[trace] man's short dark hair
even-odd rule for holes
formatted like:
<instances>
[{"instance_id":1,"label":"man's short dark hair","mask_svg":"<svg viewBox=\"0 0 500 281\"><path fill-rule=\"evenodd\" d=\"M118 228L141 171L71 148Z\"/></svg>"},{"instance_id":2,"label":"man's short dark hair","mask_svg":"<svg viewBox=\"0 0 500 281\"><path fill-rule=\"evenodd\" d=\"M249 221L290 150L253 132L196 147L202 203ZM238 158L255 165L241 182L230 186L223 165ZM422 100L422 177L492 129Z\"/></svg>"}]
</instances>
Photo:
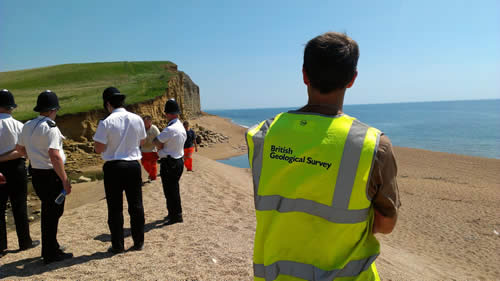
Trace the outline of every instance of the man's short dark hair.
<instances>
[{"instance_id":1,"label":"man's short dark hair","mask_svg":"<svg viewBox=\"0 0 500 281\"><path fill-rule=\"evenodd\" d=\"M304 61L303 68L309 79L311 87L318 89L320 93L325 94L334 90L338 90L346 87L352 80L356 73L357 63L359 56L359 49L357 43L345 34L334 32L328 32L311 39L307 44L304 53Z\"/></svg>"},{"instance_id":2,"label":"man's short dark hair","mask_svg":"<svg viewBox=\"0 0 500 281\"><path fill-rule=\"evenodd\" d=\"M124 107L124 98L117 96L119 97L114 97L110 98L109 102L110 104L113 108L117 108Z\"/></svg>"},{"instance_id":3,"label":"man's short dark hair","mask_svg":"<svg viewBox=\"0 0 500 281\"><path fill-rule=\"evenodd\" d=\"M144 117L143 115L143 120L152 120L152 116L150 115L145 115Z\"/></svg>"},{"instance_id":4,"label":"man's short dark hair","mask_svg":"<svg viewBox=\"0 0 500 281\"><path fill-rule=\"evenodd\" d=\"M190 125L188 121L187 120L183 122L183 126L185 127L189 127L189 125Z\"/></svg>"}]
</instances>

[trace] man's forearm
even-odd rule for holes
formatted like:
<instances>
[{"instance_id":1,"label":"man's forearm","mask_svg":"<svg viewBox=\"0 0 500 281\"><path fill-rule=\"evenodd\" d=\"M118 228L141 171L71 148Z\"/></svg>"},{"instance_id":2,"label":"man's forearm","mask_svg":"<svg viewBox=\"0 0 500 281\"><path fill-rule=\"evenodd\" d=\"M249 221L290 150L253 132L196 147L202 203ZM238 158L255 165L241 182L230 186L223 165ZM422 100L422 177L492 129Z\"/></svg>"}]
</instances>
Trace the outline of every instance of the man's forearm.
<instances>
[{"instance_id":1,"label":"man's forearm","mask_svg":"<svg viewBox=\"0 0 500 281\"><path fill-rule=\"evenodd\" d=\"M397 214L396 214L392 217L387 217L383 215L378 211L375 208L375 212L373 226L372 230L374 234L377 233L388 234L392 232L396 224L397 220Z\"/></svg>"},{"instance_id":2,"label":"man's forearm","mask_svg":"<svg viewBox=\"0 0 500 281\"><path fill-rule=\"evenodd\" d=\"M154 138L152 142L157 148L157 149L161 149L159 150L163 149L164 144L158 140L157 136L156 138Z\"/></svg>"},{"instance_id":3,"label":"man's forearm","mask_svg":"<svg viewBox=\"0 0 500 281\"><path fill-rule=\"evenodd\" d=\"M24 156L24 155L15 149L14 150L7 152L1 155L0 156L0 162L4 162L20 158Z\"/></svg>"},{"instance_id":4,"label":"man's forearm","mask_svg":"<svg viewBox=\"0 0 500 281\"><path fill-rule=\"evenodd\" d=\"M67 175L64 168L64 164L59 154L55 155L50 155L50 159L54 170L61 180L62 182L66 182L68 180Z\"/></svg>"}]
</instances>

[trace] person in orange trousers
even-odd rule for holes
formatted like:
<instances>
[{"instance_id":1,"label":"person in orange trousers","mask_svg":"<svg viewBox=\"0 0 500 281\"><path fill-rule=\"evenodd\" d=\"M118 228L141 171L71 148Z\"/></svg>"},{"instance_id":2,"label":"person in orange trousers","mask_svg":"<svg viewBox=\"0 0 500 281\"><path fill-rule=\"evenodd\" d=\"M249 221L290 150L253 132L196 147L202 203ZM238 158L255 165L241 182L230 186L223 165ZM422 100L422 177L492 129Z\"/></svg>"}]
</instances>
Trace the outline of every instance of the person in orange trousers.
<instances>
[{"instance_id":1,"label":"person in orange trousers","mask_svg":"<svg viewBox=\"0 0 500 281\"><path fill-rule=\"evenodd\" d=\"M184 145L184 164L188 172L189 171L193 171L192 166L192 157L193 153L198 151L195 132L189 127L189 122L184 120L183 125L186 131L187 137L187 138Z\"/></svg>"},{"instance_id":2,"label":"person in orange trousers","mask_svg":"<svg viewBox=\"0 0 500 281\"><path fill-rule=\"evenodd\" d=\"M154 125L152 123L152 117L148 115L143 117L143 119L147 135L145 143L141 146L141 150L142 156L141 162L145 170L147 171L149 180L156 180L157 176L157 160L159 159L156 146L152 142L160 133L159 129Z\"/></svg>"}]
</instances>

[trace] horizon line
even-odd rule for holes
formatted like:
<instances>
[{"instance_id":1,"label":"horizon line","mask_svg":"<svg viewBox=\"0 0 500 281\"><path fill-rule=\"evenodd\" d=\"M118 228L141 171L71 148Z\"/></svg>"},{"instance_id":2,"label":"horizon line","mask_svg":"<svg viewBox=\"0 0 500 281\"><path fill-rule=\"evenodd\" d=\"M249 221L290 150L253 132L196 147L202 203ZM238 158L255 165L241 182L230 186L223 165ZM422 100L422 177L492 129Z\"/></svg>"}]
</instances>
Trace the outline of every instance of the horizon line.
<instances>
[{"instance_id":1,"label":"horizon line","mask_svg":"<svg viewBox=\"0 0 500 281\"><path fill-rule=\"evenodd\" d=\"M410 101L392 102L370 103L362 103L348 104L344 104L344 106L348 106L367 105L375 105L398 104L404 104L423 103L446 102L454 102L477 101L489 101L487 100L494 101L500 101L500 98L486 98L482 99L469 99L447 100L439 100L417 101ZM265 109L269 109L290 108L301 107L305 105L306 104L297 106L273 107L265 107L243 108L216 108L204 109L201 111L208 110L246 110Z\"/></svg>"}]
</instances>

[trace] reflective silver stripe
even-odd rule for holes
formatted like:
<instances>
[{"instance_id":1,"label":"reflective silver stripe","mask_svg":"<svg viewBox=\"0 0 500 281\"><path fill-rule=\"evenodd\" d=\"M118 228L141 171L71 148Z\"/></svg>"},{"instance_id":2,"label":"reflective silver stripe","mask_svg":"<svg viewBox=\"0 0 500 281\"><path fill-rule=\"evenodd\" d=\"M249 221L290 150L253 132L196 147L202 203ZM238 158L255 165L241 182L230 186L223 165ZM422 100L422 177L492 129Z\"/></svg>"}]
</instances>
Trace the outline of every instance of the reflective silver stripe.
<instances>
[{"instance_id":1,"label":"reflective silver stripe","mask_svg":"<svg viewBox=\"0 0 500 281\"><path fill-rule=\"evenodd\" d=\"M353 277L357 276L370 267L377 257L379 255L377 254L361 260L354 260L349 262L341 269L328 270L323 270L309 264L300 263L292 261L278 261L270 265L266 266L262 264L253 264L255 278L256 277L264 278L268 281L275 280L280 275L287 275L308 280L312 280L316 281L323 280L332 280L339 277Z\"/></svg>"},{"instance_id":2,"label":"reflective silver stripe","mask_svg":"<svg viewBox=\"0 0 500 281\"><path fill-rule=\"evenodd\" d=\"M274 118L266 120L257 133L252 136L252 140L254 145L254 150L252 162L252 170L254 190L254 196L257 196L258 192L258 186L260 179L262 164L263 153L264 143L265 136L270 126L274 120Z\"/></svg>"},{"instance_id":3,"label":"reflective silver stripe","mask_svg":"<svg viewBox=\"0 0 500 281\"><path fill-rule=\"evenodd\" d=\"M257 195L255 199L255 206L257 211L264 211L275 210L282 213L291 212L303 212L315 216L317 216L334 223L345 223L352 224L366 221L369 213L369 208L365 209L352 210L333 207L322 204L311 200L301 199L293 199L282 197L278 195L261 196Z\"/></svg>"},{"instance_id":4,"label":"reflective silver stripe","mask_svg":"<svg viewBox=\"0 0 500 281\"><path fill-rule=\"evenodd\" d=\"M379 130L377 133L375 146L372 158L372 162L370 168L369 176L368 179L372 179L371 178L375 161L377 152L378 150L381 134L381 133ZM373 198L370 197L368 192L370 181L371 180L368 180L366 184L366 189L365 187L366 192L366 196L369 201L372 201Z\"/></svg>"},{"instance_id":5,"label":"reflective silver stripe","mask_svg":"<svg viewBox=\"0 0 500 281\"><path fill-rule=\"evenodd\" d=\"M369 127L366 125L354 119L348 134L344 147L337 178L334 194L331 205L341 209L348 209L350 199L355 179L357 173L357 169L361 154L365 137Z\"/></svg>"}]
</instances>

